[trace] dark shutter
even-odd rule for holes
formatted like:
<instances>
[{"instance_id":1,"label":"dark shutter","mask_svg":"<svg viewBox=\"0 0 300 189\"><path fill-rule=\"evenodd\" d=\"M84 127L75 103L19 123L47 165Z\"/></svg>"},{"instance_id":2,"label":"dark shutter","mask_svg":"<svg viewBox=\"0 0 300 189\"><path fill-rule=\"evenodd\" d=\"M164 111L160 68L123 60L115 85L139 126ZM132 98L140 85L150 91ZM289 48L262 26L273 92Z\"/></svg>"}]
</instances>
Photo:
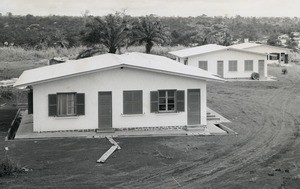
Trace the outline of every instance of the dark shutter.
<instances>
[{"instance_id":1,"label":"dark shutter","mask_svg":"<svg viewBox=\"0 0 300 189\"><path fill-rule=\"evenodd\" d=\"M142 114L143 112L143 104L142 91L134 91L133 94L133 100L132 98L133 102L132 113L135 114Z\"/></svg>"},{"instance_id":2,"label":"dark shutter","mask_svg":"<svg viewBox=\"0 0 300 189\"><path fill-rule=\"evenodd\" d=\"M123 94L123 114L132 114L132 103L131 105L132 97L132 93L131 93L128 91L124 91Z\"/></svg>"},{"instance_id":3,"label":"dark shutter","mask_svg":"<svg viewBox=\"0 0 300 189\"><path fill-rule=\"evenodd\" d=\"M284 63L288 63L289 61L289 59L288 54L285 54L284 61Z\"/></svg>"},{"instance_id":4,"label":"dark shutter","mask_svg":"<svg viewBox=\"0 0 300 189\"><path fill-rule=\"evenodd\" d=\"M48 95L49 109L49 116L56 116L57 114L57 95L55 94L50 94Z\"/></svg>"},{"instance_id":5,"label":"dark shutter","mask_svg":"<svg viewBox=\"0 0 300 189\"><path fill-rule=\"evenodd\" d=\"M150 108L152 113L154 112L158 112L158 91L151 91L150 94L151 108Z\"/></svg>"},{"instance_id":6,"label":"dark shutter","mask_svg":"<svg viewBox=\"0 0 300 189\"><path fill-rule=\"evenodd\" d=\"M76 107L77 115L85 115L85 94L83 93L77 93L76 96Z\"/></svg>"},{"instance_id":7,"label":"dark shutter","mask_svg":"<svg viewBox=\"0 0 300 189\"><path fill-rule=\"evenodd\" d=\"M123 91L123 114L142 114L143 112L143 107L142 91Z\"/></svg>"},{"instance_id":8,"label":"dark shutter","mask_svg":"<svg viewBox=\"0 0 300 189\"><path fill-rule=\"evenodd\" d=\"M31 88L30 91L28 93L28 114L33 114L33 91Z\"/></svg>"},{"instance_id":9,"label":"dark shutter","mask_svg":"<svg viewBox=\"0 0 300 189\"><path fill-rule=\"evenodd\" d=\"M178 92L177 90L176 97L177 95L176 101L176 105L178 113L179 112L184 112L185 107L185 103L184 100L185 102L184 90L179 90Z\"/></svg>"}]
</instances>

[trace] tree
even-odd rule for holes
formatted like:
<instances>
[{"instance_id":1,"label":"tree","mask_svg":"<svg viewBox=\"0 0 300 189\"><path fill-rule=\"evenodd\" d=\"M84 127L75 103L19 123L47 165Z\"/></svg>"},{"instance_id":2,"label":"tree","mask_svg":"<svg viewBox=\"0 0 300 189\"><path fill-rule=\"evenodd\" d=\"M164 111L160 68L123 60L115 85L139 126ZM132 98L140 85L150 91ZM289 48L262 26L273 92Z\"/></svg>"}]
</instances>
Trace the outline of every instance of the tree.
<instances>
[{"instance_id":1,"label":"tree","mask_svg":"<svg viewBox=\"0 0 300 189\"><path fill-rule=\"evenodd\" d=\"M126 45L130 30L130 21L128 16L122 13L117 12L114 14L110 14L106 16L102 17L96 17L93 21L92 23L88 23L86 26L87 31L83 34L85 35L83 39L84 41L85 42L89 45L101 44L108 48L110 54L111 53L116 53L117 50Z\"/></svg>"},{"instance_id":2,"label":"tree","mask_svg":"<svg viewBox=\"0 0 300 189\"><path fill-rule=\"evenodd\" d=\"M161 22L158 18L152 15L148 15L150 16L142 17L134 22L133 25L131 38L131 42L130 44L132 45L136 43L141 44L145 43L145 51L146 53L150 53L152 48L154 44L161 44L168 43L169 41L169 35L168 28L164 25Z\"/></svg>"},{"instance_id":3,"label":"tree","mask_svg":"<svg viewBox=\"0 0 300 189\"><path fill-rule=\"evenodd\" d=\"M273 35L272 35L268 38L267 43L268 45L277 46L282 46L282 44L278 37L279 36L275 34Z\"/></svg>"},{"instance_id":4,"label":"tree","mask_svg":"<svg viewBox=\"0 0 300 189\"><path fill-rule=\"evenodd\" d=\"M294 33L292 32L288 34L289 36L289 37L286 42L285 45L286 43L287 48L294 49L292 50L297 51L298 45L298 41L297 41L294 39L295 37Z\"/></svg>"},{"instance_id":5,"label":"tree","mask_svg":"<svg viewBox=\"0 0 300 189\"><path fill-rule=\"evenodd\" d=\"M211 26L198 25L195 29L196 33L195 35L191 37L195 44L199 45L212 44L216 44L223 45L227 46L231 44L231 40L232 36L231 36L227 27L223 24L214 24Z\"/></svg>"}]
</instances>

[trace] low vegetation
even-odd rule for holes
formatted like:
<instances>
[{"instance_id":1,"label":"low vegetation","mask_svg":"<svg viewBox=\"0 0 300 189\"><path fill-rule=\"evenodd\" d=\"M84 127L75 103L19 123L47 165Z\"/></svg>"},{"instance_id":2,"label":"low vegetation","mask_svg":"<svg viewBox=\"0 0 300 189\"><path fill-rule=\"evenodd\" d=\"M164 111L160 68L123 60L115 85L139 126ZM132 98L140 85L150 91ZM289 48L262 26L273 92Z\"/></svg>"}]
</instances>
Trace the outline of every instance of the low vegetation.
<instances>
[{"instance_id":1,"label":"low vegetation","mask_svg":"<svg viewBox=\"0 0 300 189\"><path fill-rule=\"evenodd\" d=\"M6 176L9 175L13 175L15 174L24 172L25 169L17 162L13 160L6 154L5 153L5 157L0 161L0 177Z\"/></svg>"},{"instance_id":2,"label":"low vegetation","mask_svg":"<svg viewBox=\"0 0 300 189\"><path fill-rule=\"evenodd\" d=\"M29 60L33 60L48 59L59 56L59 57L66 56L76 56L82 51L86 49L86 47L82 46L78 46L80 47L64 48L56 48L52 47L40 50L30 49L25 49L21 47L4 47L0 48L0 60L4 62L20 61Z\"/></svg>"}]
</instances>

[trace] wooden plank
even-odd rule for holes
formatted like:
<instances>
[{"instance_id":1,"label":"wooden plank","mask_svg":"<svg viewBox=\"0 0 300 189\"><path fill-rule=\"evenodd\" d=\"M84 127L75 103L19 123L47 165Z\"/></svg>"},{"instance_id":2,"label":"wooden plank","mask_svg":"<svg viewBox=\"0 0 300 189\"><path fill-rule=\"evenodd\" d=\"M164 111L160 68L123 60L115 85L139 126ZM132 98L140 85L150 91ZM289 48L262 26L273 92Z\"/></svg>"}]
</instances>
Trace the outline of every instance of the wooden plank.
<instances>
[{"instance_id":1,"label":"wooden plank","mask_svg":"<svg viewBox=\"0 0 300 189\"><path fill-rule=\"evenodd\" d=\"M96 161L99 163L104 163L109 156L117 149L117 146L114 145L100 157L101 158Z\"/></svg>"},{"instance_id":2,"label":"wooden plank","mask_svg":"<svg viewBox=\"0 0 300 189\"><path fill-rule=\"evenodd\" d=\"M116 146L117 146L118 150L120 150L121 149L117 142L113 140L114 139L110 136L106 136L106 137L110 142L111 143Z\"/></svg>"}]
</instances>

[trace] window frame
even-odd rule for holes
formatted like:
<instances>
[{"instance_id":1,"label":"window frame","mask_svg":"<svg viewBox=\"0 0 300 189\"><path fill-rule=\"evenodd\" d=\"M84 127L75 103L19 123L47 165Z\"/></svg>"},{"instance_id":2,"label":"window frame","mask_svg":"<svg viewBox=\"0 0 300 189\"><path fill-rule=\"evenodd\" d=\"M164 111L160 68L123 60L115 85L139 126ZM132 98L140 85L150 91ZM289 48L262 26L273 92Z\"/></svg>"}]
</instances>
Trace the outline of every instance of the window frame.
<instances>
[{"instance_id":1,"label":"window frame","mask_svg":"<svg viewBox=\"0 0 300 189\"><path fill-rule=\"evenodd\" d=\"M229 60L228 63L228 72L238 72L238 61L236 60ZM231 64L235 63L236 65L237 66L233 66L236 68L236 70L232 70L233 67L232 68Z\"/></svg>"},{"instance_id":2,"label":"window frame","mask_svg":"<svg viewBox=\"0 0 300 189\"><path fill-rule=\"evenodd\" d=\"M177 103L176 99L177 101L176 92L178 90L172 89L161 89L163 90L158 90L158 113L170 113L177 112L176 101ZM173 92L174 103L170 103L174 105L174 109L173 110L169 110L168 108L169 106L169 102L168 103L169 98L169 94L167 93L172 92ZM162 104L166 104L163 106L165 106L165 110L160 110L160 106L164 105ZM163 97L160 96L160 92L165 92L165 96ZM165 98L165 103L161 103L160 100L161 99L162 99Z\"/></svg>"},{"instance_id":3,"label":"window frame","mask_svg":"<svg viewBox=\"0 0 300 189\"><path fill-rule=\"evenodd\" d=\"M144 109L143 104L143 90L124 90L123 93L123 115L139 115L143 114L143 107ZM141 92L141 107L142 105L141 110L141 112L139 113L125 113L125 104L124 93L126 92Z\"/></svg>"},{"instance_id":4,"label":"window frame","mask_svg":"<svg viewBox=\"0 0 300 189\"><path fill-rule=\"evenodd\" d=\"M76 103L77 99L76 101L77 96L76 98L77 93L75 92L66 92L62 93L56 93L57 103L57 113L56 113L57 115L55 116L60 117L68 117L77 116L77 110L76 106L78 105ZM67 113L65 114L59 114L60 110L60 106L61 108L59 98L60 95L67 95L67 98L69 94L70 95L74 95L74 100L73 98L74 103L73 105L74 113L72 114L68 114L68 99L66 101L66 111Z\"/></svg>"},{"instance_id":5,"label":"window frame","mask_svg":"<svg viewBox=\"0 0 300 189\"><path fill-rule=\"evenodd\" d=\"M254 66L254 61L252 60L244 60L244 71L247 72L253 72ZM251 69L246 69L249 68L249 65L246 64L249 63L247 64L251 63Z\"/></svg>"}]
</instances>

